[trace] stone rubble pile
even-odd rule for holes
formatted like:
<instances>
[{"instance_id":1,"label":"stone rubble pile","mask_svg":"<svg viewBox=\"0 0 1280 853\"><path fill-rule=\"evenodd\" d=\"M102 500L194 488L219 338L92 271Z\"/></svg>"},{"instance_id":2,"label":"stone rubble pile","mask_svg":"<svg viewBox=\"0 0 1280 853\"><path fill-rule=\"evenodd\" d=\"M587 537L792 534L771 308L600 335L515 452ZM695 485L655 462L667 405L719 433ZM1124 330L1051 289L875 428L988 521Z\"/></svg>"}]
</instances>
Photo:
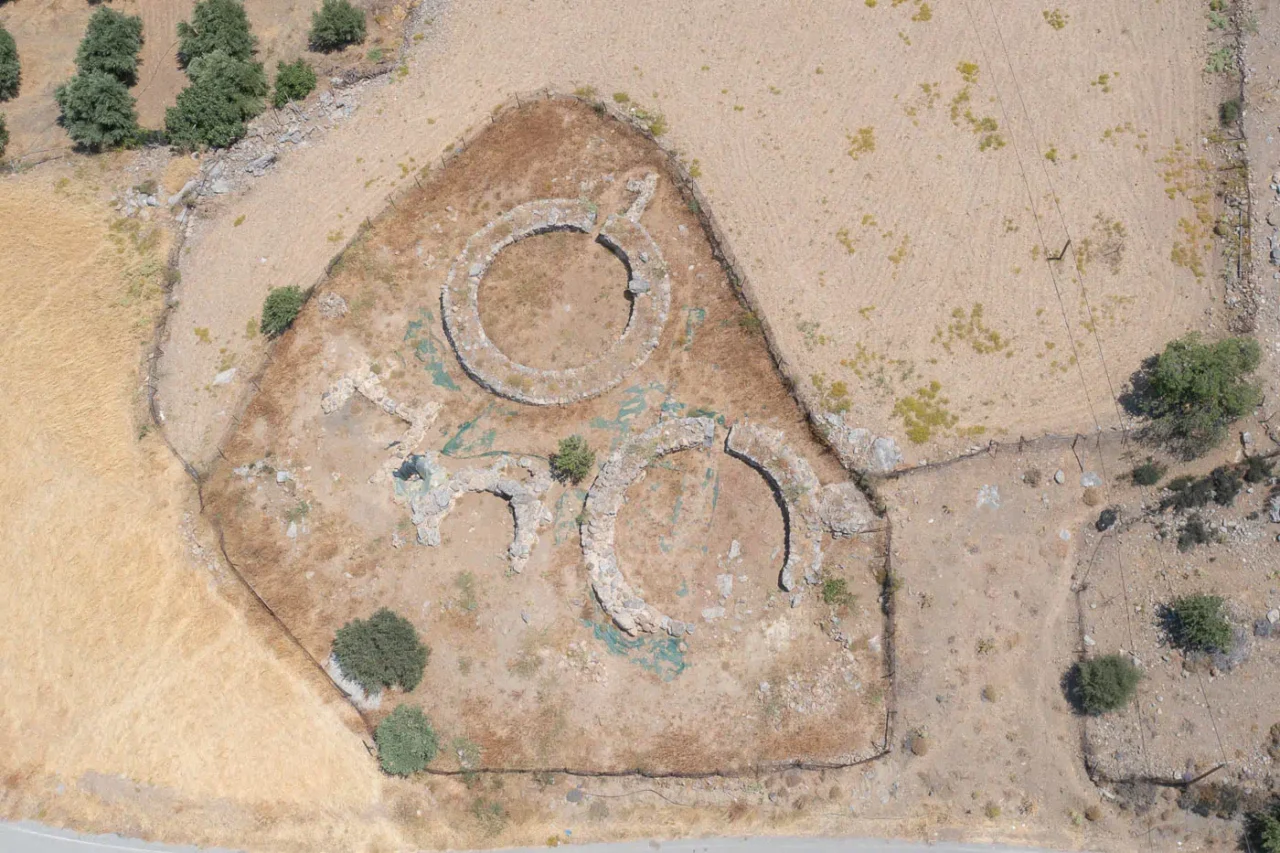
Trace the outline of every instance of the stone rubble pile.
<instances>
[{"instance_id":1,"label":"stone rubble pile","mask_svg":"<svg viewBox=\"0 0 1280 853\"><path fill-rule=\"evenodd\" d=\"M829 411L815 417L815 423L844 466L849 469L877 474L889 473L903 464L903 455L891 437L876 437L868 429L849 426L841 415Z\"/></svg>"}]
</instances>

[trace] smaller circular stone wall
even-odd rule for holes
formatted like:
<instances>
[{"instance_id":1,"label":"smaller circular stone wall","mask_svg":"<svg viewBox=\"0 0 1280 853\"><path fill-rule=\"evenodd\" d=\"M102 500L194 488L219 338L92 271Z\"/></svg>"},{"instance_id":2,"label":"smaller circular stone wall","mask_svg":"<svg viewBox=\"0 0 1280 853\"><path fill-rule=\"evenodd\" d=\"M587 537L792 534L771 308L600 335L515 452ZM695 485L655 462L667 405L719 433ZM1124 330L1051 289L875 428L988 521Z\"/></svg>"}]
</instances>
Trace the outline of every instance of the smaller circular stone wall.
<instances>
[{"instance_id":1,"label":"smaller circular stone wall","mask_svg":"<svg viewBox=\"0 0 1280 853\"><path fill-rule=\"evenodd\" d=\"M628 273L628 293L632 301L629 320L620 338L598 359L580 367L545 371L518 363L504 354L486 335L479 314L479 288L486 272L502 249L531 236L554 231L573 231L590 234L599 215L595 204L581 200L554 199L534 201L514 207L473 235L451 266L441 296L445 331L464 369L479 385L500 396L534 405L563 405L587 399L612 389L646 361L658 344L670 307L670 276L660 251L645 228L629 217L610 215L595 239L619 258Z\"/></svg>"}]
</instances>

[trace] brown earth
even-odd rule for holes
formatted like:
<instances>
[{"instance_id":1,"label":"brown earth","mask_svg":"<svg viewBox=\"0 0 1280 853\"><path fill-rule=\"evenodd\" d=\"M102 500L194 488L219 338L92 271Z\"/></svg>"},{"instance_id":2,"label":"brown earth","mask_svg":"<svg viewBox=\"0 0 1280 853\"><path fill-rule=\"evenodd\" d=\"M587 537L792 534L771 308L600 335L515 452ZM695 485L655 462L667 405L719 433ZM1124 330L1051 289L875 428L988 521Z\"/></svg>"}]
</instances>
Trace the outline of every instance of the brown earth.
<instances>
[{"instance_id":1,"label":"brown earth","mask_svg":"<svg viewBox=\"0 0 1280 853\"><path fill-rule=\"evenodd\" d=\"M310 308L280 343L206 493L227 535L228 554L319 660L327 657L336 628L385 604L409 617L435 652L425 682L405 699L423 705L448 738L476 743L486 766L702 771L793 759L849 760L874 753L884 728L875 536L831 548L831 574L845 573L860 599L836 613L813 596L794 609L777 586L785 538L780 510L761 475L722 452L676 454L634 488L620 518L619 557L640 593L654 605L697 626L686 642L659 636L627 640L591 602L576 527L585 488L556 486L544 499L556 516L522 575L511 574L505 552L512 530L509 510L490 496L467 496L444 525L440 548L420 547L391 480L370 477L389 455L402 459L416 447L388 447L405 428L361 398L329 416L319 409L320 393L365 358L376 364L392 399L444 405L421 448L442 452L452 469L491 464L500 452L546 457L565 434L581 433L602 455L628 434L644 430L662 413L710 413L725 427L744 415L781 427L828 482L846 478L834 459L810 434L698 228L666 172L665 158L633 130L578 104L542 102L505 117L435 180L407 194L344 254L324 292L344 296L352 312L341 320L326 320ZM643 218L672 272L672 313L657 353L616 390L572 407L533 408L491 397L461 372L438 320L439 291L449 263L469 236L504 209L540 197L582 193L606 212L627 209L626 178L659 173L660 189ZM626 317L599 318L592 308L607 300L622 309L626 277L617 259L554 254L587 238L568 234L565 239L529 238L530 250L495 262L499 291L486 310L510 327L533 325L509 351L549 365L566 349L555 324L527 314L545 304L578 317L578 342L617 336ZM291 475L285 482L241 467L262 459ZM717 574L734 577L728 600L717 590ZM719 606L727 616L703 620L703 610Z\"/></svg>"}]
</instances>

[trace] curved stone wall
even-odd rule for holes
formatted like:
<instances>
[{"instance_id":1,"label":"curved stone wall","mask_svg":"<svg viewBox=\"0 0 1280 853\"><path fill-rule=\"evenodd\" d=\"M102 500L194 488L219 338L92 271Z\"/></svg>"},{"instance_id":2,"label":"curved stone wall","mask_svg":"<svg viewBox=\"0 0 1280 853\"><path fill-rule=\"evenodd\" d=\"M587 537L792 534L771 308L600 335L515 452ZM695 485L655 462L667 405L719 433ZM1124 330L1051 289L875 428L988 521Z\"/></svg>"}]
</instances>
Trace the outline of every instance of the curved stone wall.
<instances>
[{"instance_id":1,"label":"curved stone wall","mask_svg":"<svg viewBox=\"0 0 1280 853\"><path fill-rule=\"evenodd\" d=\"M707 417L664 420L648 430L627 440L614 451L602 467L587 496L581 528L582 547L592 588L603 609L625 633L664 631L679 637L688 631L686 625L663 614L643 601L627 583L619 567L616 551L616 529L617 515L625 501L627 488L640 479L649 465L662 456L683 450L711 448L715 437L715 421Z\"/></svg>"},{"instance_id":2,"label":"curved stone wall","mask_svg":"<svg viewBox=\"0 0 1280 853\"><path fill-rule=\"evenodd\" d=\"M525 480L515 479L506 473L513 460L504 455L488 468L467 468L450 474L437 461L433 452L407 458L397 474L402 480L417 475L427 484L427 490L410 498L411 518L417 529L419 544L438 546L441 540L440 525L463 493L486 492L508 500L514 517L514 536L508 551L513 571L521 572L538 541L538 529L552 520L552 515L539 498L551 487L551 475L545 464L529 457L521 458L517 464L530 476Z\"/></svg>"},{"instance_id":3,"label":"curved stone wall","mask_svg":"<svg viewBox=\"0 0 1280 853\"><path fill-rule=\"evenodd\" d=\"M795 588L797 575L803 576L808 583L817 583L822 565L822 541L823 527L820 501L821 489L818 479L808 462L788 445L780 431L748 422L744 419L737 422L730 430L725 451L743 460L762 473L782 502L786 532L786 559L780 577L780 586L789 592Z\"/></svg>"},{"instance_id":4,"label":"curved stone wall","mask_svg":"<svg viewBox=\"0 0 1280 853\"><path fill-rule=\"evenodd\" d=\"M657 345L670 308L670 275L657 246L643 226L627 216L609 215L596 239L618 257L628 272L628 295L632 302L629 320L621 336L603 356L587 365L561 370L538 370L508 358L486 335L479 314L479 287L490 265L503 249L530 236L555 231L574 231L589 235L597 221L596 205L582 200L554 199L534 201L514 207L473 235L450 268L441 296L445 331L464 369L480 386L498 395L532 405L565 405L607 392L645 362Z\"/></svg>"}]
</instances>

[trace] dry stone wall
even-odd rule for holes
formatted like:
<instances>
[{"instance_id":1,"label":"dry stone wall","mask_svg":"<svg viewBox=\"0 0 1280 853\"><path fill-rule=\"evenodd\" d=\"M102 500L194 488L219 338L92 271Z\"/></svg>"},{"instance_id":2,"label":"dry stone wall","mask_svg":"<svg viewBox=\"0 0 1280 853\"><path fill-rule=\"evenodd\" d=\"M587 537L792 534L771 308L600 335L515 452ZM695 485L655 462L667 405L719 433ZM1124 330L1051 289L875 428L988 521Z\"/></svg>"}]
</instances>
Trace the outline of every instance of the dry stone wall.
<instances>
[{"instance_id":1,"label":"dry stone wall","mask_svg":"<svg viewBox=\"0 0 1280 853\"><path fill-rule=\"evenodd\" d=\"M628 273L628 294L632 304L628 323L621 336L603 356L588 365L561 370L539 370L509 359L486 335L479 314L479 290L485 273L502 250L520 240L551 231L572 231L588 234L594 229L598 212L595 204L584 200L553 199L530 202L513 208L477 232L451 266L442 293L442 312L446 333L465 371L485 389L500 396L534 405L565 405L599 395L621 383L626 376L644 364L658 344L670 307L670 281L668 269L655 242L637 219L657 183L652 174L641 184L640 195L625 216L610 215L596 239L622 261Z\"/></svg>"}]
</instances>

